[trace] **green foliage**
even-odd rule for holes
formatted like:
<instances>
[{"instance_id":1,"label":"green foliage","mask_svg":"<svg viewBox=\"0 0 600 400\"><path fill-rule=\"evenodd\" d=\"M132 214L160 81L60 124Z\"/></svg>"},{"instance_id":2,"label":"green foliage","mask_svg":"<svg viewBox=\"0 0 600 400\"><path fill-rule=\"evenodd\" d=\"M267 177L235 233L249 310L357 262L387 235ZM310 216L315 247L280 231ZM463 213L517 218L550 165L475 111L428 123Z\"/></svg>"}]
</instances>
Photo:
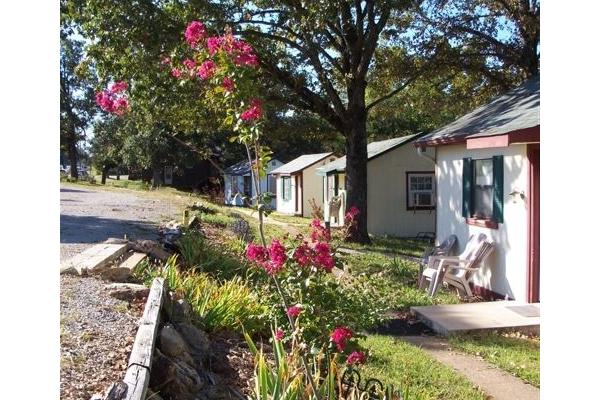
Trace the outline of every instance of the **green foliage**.
<instances>
[{"instance_id":1,"label":"green foliage","mask_svg":"<svg viewBox=\"0 0 600 400\"><path fill-rule=\"evenodd\" d=\"M203 272L180 272L177 266L177 256L172 256L166 263L163 268L156 268L145 263L136 268L135 276L147 283L151 282L157 276L163 277L171 290L181 294L189 303L194 311L195 321L201 328L210 331L224 330L228 329L240 332L243 328L249 332L259 332L265 330L266 322L264 317L267 313L267 309L255 292L241 278L236 277L228 281L220 281Z\"/></svg>"},{"instance_id":2,"label":"green foliage","mask_svg":"<svg viewBox=\"0 0 600 400\"><path fill-rule=\"evenodd\" d=\"M505 335L497 333L487 333L485 334L479 334L455 336L450 337L450 344L457 349L472 354L483 357L487 361L535 386L540 387L540 356L539 339L531 339L523 337Z\"/></svg>"},{"instance_id":3,"label":"green foliage","mask_svg":"<svg viewBox=\"0 0 600 400\"><path fill-rule=\"evenodd\" d=\"M230 279L242 273L245 267L236 255L236 252L222 247L218 247L207 242L200 233L192 231L186 231L177 243L186 268L199 272L204 272L216 277L224 279Z\"/></svg>"}]
</instances>

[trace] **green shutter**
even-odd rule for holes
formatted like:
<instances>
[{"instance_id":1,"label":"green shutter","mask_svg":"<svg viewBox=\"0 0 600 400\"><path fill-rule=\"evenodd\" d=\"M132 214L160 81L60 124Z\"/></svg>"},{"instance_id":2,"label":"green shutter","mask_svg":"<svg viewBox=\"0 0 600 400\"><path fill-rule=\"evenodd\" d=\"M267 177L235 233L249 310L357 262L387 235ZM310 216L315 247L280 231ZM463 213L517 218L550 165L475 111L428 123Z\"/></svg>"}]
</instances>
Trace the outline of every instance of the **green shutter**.
<instances>
[{"instance_id":1,"label":"green shutter","mask_svg":"<svg viewBox=\"0 0 600 400\"><path fill-rule=\"evenodd\" d=\"M503 201L504 197L503 192L504 179L503 174L504 168L503 155L493 156L493 216L495 221L499 223L503 223Z\"/></svg>"},{"instance_id":2,"label":"green shutter","mask_svg":"<svg viewBox=\"0 0 600 400\"><path fill-rule=\"evenodd\" d=\"M472 165L473 163L471 158L463 158L462 191L462 216L465 218L471 218L472 200L472 182L473 176Z\"/></svg>"},{"instance_id":3,"label":"green shutter","mask_svg":"<svg viewBox=\"0 0 600 400\"><path fill-rule=\"evenodd\" d=\"M337 196L339 192L339 178L338 174L335 174L334 177L334 195Z\"/></svg>"}]
</instances>

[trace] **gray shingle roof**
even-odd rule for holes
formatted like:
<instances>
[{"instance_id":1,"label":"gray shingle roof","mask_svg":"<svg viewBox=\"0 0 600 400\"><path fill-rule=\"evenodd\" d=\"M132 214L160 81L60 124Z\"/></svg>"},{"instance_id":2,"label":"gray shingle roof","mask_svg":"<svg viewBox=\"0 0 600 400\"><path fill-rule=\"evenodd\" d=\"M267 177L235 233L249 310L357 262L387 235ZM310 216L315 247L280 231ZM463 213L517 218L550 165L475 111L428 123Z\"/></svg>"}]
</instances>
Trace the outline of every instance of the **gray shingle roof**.
<instances>
[{"instance_id":1,"label":"gray shingle roof","mask_svg":"<svg viewBox=\"0 0 600 400\"><path fill-rule=\"evenodd\" d=\"M239 176L250 175L251 171L250 164L246 159L245 161L241 161L231 166L224 169L225 176L226 175L230 175ZM272 161L276 161L280 162L278 160L273 158ZM268 172L271 173L273 172Z\"/></svg>"},{"instance_id":2,"label":"gray shingle roof","mask_svg":"<svg viewBox=\"0 0 600 400\"><path fill-rule=\"evenodd\" d=\"M293 160L283 165L276 169L271 172L273 174L289 174L294 173L300 171L325 158L333 154L331 151L327 153L309 154L300 156Z\"/></svg>"},{"instance_id":3,"label":"gray shingle roof","mask_svg":"<svg viewBox=\"0 0 600 400\"><path fill-rule=\"evenodd\" d=\"M490 102L461 117L453 122L434 131L418 139L415 143L432 144L469 138L499 135L522 129L539 126L540 122L539 116L540 94L540 81L538 76L509 91Z\"/></svg>"},{"instance_id":4,"label":"gray shingle roof","mask_svg":"<svg viewBox=\"0 0 600 400\"><path fill-rule=\"evenodd\" d=\"M418 134L410 135L381 141L373 142L367 145L367 158L369 160L385 152L401 145L412 141ZM342 172L345 171L346 163L346 155L324 166L317 168L317 175L324 175L333 171L338 171Z\"/></svg>"}]
</instances>

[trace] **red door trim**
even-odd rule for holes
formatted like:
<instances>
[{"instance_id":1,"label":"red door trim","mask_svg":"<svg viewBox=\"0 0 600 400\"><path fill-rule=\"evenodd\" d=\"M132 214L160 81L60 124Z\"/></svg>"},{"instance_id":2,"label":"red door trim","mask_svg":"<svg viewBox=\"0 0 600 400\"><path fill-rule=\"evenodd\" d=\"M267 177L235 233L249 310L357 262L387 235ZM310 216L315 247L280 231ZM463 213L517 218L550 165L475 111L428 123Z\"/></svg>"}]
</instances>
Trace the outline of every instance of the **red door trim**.
<instances>
[{"instance_id":1,"label":"red door trim","mask_svg":"<svg viewBox=\"0 0 600 400\"><path fill-rule=\"evenodd\" d=\"M528 240L527 253L527 302L539 302L540 298L539 275L540 277L540 263L539 228L540 224L539 215L539 167L540 165L539 144L528 144L527 149L528 180L527 197ZM534 159L536 165L534 166Z\"/></svg>"}]
</instances>

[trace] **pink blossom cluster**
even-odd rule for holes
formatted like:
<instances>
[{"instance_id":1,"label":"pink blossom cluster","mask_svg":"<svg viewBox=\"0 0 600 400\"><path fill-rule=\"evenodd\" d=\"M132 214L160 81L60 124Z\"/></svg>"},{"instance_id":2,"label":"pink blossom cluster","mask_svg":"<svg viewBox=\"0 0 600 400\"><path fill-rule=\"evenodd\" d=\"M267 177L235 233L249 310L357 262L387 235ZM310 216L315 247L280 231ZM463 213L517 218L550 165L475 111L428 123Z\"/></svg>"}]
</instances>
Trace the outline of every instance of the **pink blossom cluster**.
<instances>
[{"instance_id":1,"label":"pink blossom cluster","mask_svg":"<svg viewBox=\"0 0 600 400\"><path fill-rule=\"evenodd\" d=\"M344 326L339 326L341 327L336 327L333 331L330 336L332 341L336 346L339 352L343 352L346 345L347 340L351 339L353 336L353 332L348 328Z\"/></svg>"},{"instance_id":2,"label":"pink blossom cluster","mask_svg":"<svg viewBox=\"0 0 600 400\"><path fill-rule=\"evenodd\" d=\"M228 77L224 77L222 81L222 87L228 92L233 92L235 89L235 83L232 79Z\"/></svg>"},{"instance_id":3,"label":"pink blossom cluster","mask_svg":"<svg viewBox=\"0 0 600 400\"><path fill-rule=\"evenodd\" d=\"M171 75L176 78L180 78L182 74L182 72L181 70L177 68L173 68L171 71Z\"/></svg>"},{"instance_id":4,"label":"pink blossom cluster","mask_svg":"<svg viewBox=\"0 0 600 400\"><path fill-rule=\"evenodd\" d=\"M242 112L240 118L245 121L250 121L260 119L262 115L262 102L258 99L252 99L249 108Z\"/></svg>"},{"instance_id":5,"label":"pink blossom cluster","mask_svg":"<svg viewBox=\"0 0 600 400\"><path fill-rule=\"evenodd\" d=\"M235 38L230 32L222 36L215 36L207 38L206 42L206 46L210 55L213 56L219 51L223 51L231 56L235 65L242 66L256 67L258 64L258 58L254 53L252 46L245 41Z\"/></svg>"},{"instance_id":6,"label":"pink blossom cluster","mask_svg":"<svg viewBox=\"0 0 600 400\"><path fill-rule=\"evenodd\" d=\"M353 206L349 208L349 209L345 214L345 222L349 225L350 225L354 222L356 217L360 212L358 208L354 206Z\"/></svg>"},{"instance_id":7,"label":"pink blossom cluster","mask_svg":"<svg viewBox=\"0 0 600 400\"><path fill-rule=\"evenodd\" d=\"M296 317L301 313L302 309L300 306L296 305L289 307L286 312L288 316L292 317Z\"/></svg>"},{"instance_id":8,"label":"pink blossom cluster","mask_svg":"<svg viewBox=\"0 0 600 400\"><path fill-rule=\"evenodd\" d=\"M277 240L273 240L269 248L251 243L248 246L246 250L246 255L247 259L254 262L262 267L269 275L273 275L282 270L287 258L285 247Z\"/></svg>"},{"instance_id":9,"label":"pink blossom cluster","mask_svg":"<svg viewBox=\"0 0 600 400\"><path fill-rule=\"evenodd\" d=\"M97 93L95 97L97 103L104 111L121 116L128 110L129 104L124 92L128 89L128 84L123 81L118 81L110 85L108 89Z\"/></svg>"},{"instance_id":10,"label":"pink blossom cluster","mask_svg":"<svg viewBox=\"0 0 600 400\"><path fill-rule=\"evenodd\" d=\"M310 236L313 243L319 241L324 241L328 242L331 241L331 236L330 232L326 228L326 227L322 225L320 219L314 219L311 223L312 231Z\"/></svg>"},{"instance_id":11,"label":"pink blossom cluster","mask_svg":"<svg viewBox=\"0 0 600 400\"><path fill-rule=\"evenodd\" d=\"M211 60L207 60L202 63L198 69L197 75L201 77L200 78L204 80L208 79L212 77L216 71L217 67L215 63Z\"/></svg>"},{"instance_id":12,"label":"pink blossom cluster","mask_svg":"<svg viewBox=\"0 0 600 400\"><path fill-rule=\"evenodd\" d=\"M196 47L199 42L203 40L206 32L205 27L201 22L197 21L192 21L187 27L185 33L185 39L191 47Z\"/></svg>"},{"instance_id":13,"label":"pink blossom cluster","mask_svg":"<svg viewBox=\"0 0 600 400\"><path fill-rule=\"evenodd\" d=\"M365 362L365 356L364 352L358 351L354 351L348 356L347 360L347 364L351 365L354 364L364 364Z\"/></svg>"},{"instance_id":14,"label":"pink blossom cluster","mask_svg":"<svg viewBox=\"0 0 600 400\"><path fill-rule=\"evenodd\" d=\"M187 58L189 59L187 59L183 61L183 65L189 70L191 70L195 68L196 67L196 63L194 60Z\"/></svg>"},{"instance_id":15,"label":"pink blossom cluster","mask_svg":"<svg viewBox=\"0 0 600 400\"><path fill-rule=\"evenodd\" d=\"M312 247L306 242L302 242L295 250L293 254L294 259L301 267L312 266L330 273L336 263L331 253L331 246L326 242L318 242Z\"/></svg>"},{"instance_id":16,"label":"pink blossom cluster","mask_svg":"<svg viewBox=\"0 0 600 400\"><path fill-rule=\"evenodd\" d=\"M277 341L281 341L285 336L285 332L282 329L278 328L275 332L275 338Z\"/></svg>"}]
</instances>

